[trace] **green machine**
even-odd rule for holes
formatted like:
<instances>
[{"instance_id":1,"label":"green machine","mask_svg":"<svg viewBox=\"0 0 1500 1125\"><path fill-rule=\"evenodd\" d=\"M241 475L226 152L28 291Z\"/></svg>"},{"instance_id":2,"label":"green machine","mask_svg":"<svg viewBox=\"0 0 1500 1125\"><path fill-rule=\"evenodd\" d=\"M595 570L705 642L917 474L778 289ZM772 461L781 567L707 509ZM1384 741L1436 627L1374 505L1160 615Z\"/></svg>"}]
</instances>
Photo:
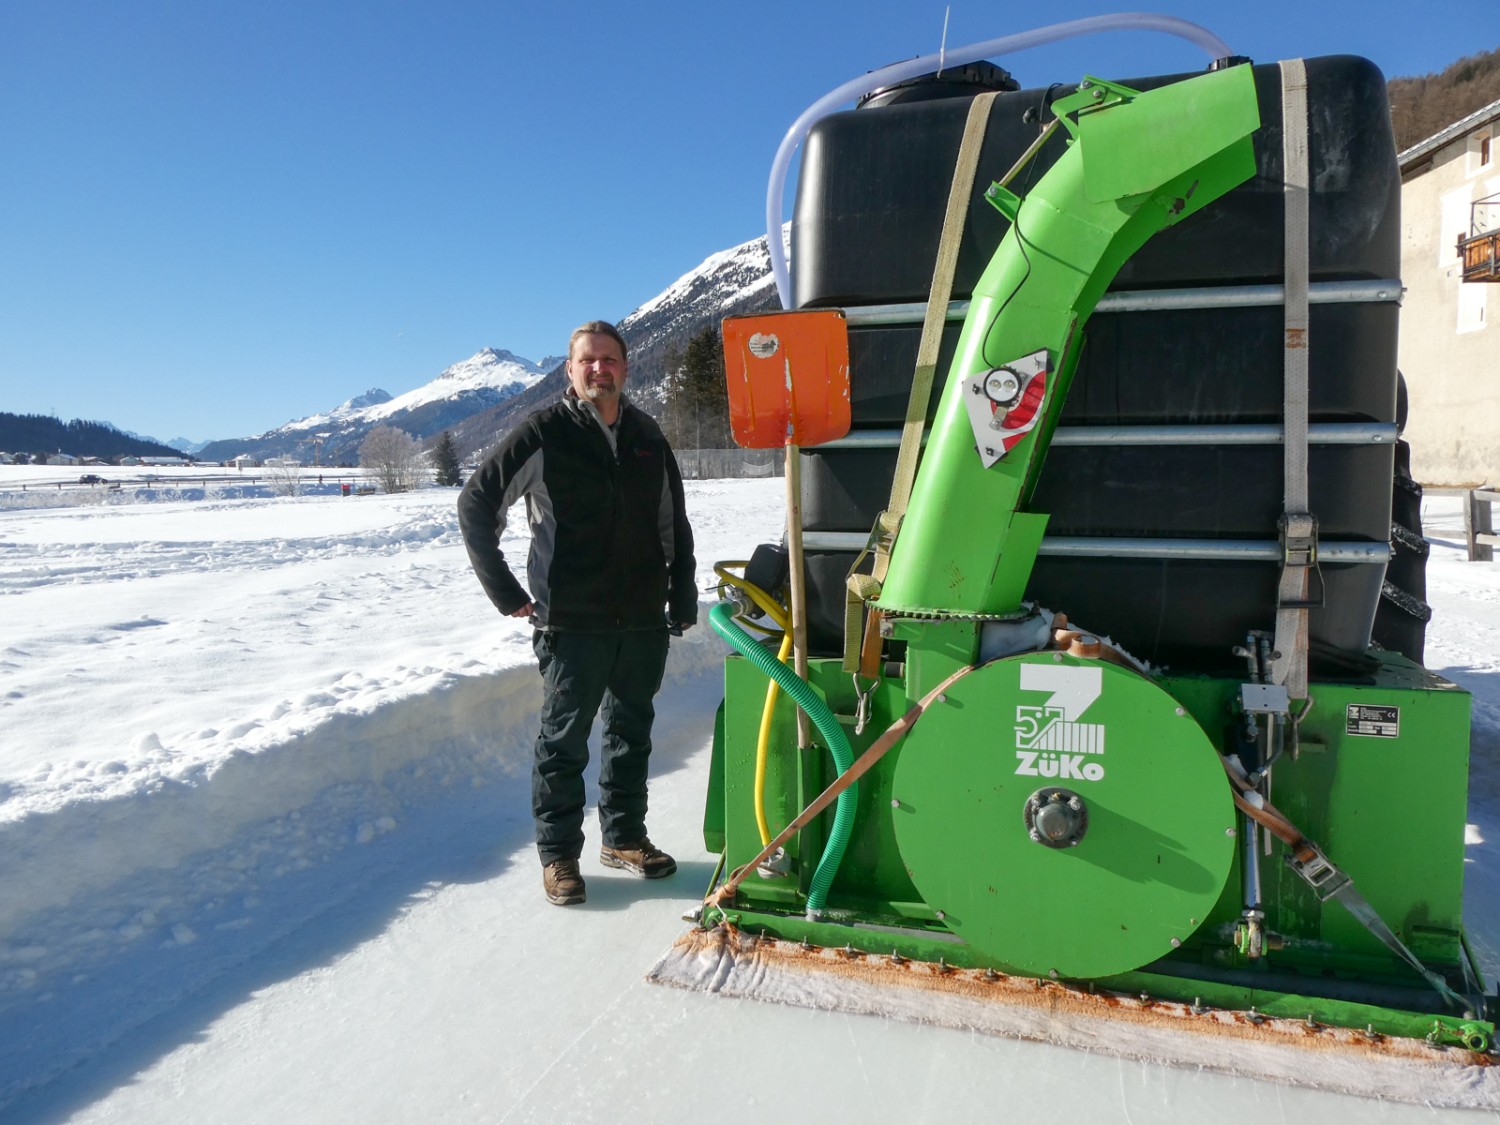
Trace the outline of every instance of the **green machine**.
<instances>
[{"instance_id":1,"label":"green machine","mask_svg":"<svg viewBox=\"0 0 1500 1125\"><path fill-rule=\"evenodd\" d=\"M1317 558L1293 511L1283 525L1280 597L1236 652L1242 673L1157 667L1025 600L1048 518L1031 503L1081 352L1084 326L1119 268L1157 233L1193 215L1257 172L1250 140L1262 123L1250 66L1231 66L1142 92L1093 78L1049 106L1068 148L1022 197L998 183L983 194L1010 224L976 286L905 509L885 518L873 537L874 571L856 576L847 653L787 661L799 623L797 518L790 520L790 577L759 561L722 567L726 595L710 622L739 652L727 661L705 822L706 843L723 861L678 957L714 961L713 973L819 972L879 989L883 978L1012 1004L1088 1009L1301 1039L1338 1039L1360 1048L1442 1047L1468 1064L1492 1058L1497 1007L1466 946L1461 912L1470 697L1401 655L1372 647L1359 676L1309 676L1304 620L1317 598ZM824 385L827 370L802 382L790 356L782 369L793 387ZM774 324L757 324L760 355L773 353Z\"/></svg>"}]
</instances>

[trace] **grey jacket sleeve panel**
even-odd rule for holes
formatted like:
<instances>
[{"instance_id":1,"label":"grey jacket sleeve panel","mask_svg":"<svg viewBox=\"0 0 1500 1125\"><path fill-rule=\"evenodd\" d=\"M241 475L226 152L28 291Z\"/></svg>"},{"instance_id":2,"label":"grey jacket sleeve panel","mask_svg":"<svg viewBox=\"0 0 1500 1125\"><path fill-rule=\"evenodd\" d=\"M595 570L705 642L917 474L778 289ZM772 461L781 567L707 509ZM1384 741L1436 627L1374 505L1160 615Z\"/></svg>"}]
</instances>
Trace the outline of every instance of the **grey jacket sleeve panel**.
<instances>
[{"instance_id":1,"label":"grey jacket sleeve panel","mask_svg":"<svg viewBox=\"0 0 1500 1125\"><path fill-rule=\"evenodd\" d=\"M666 451L666 476L658 519L658 527L668 568L668 614L671 622L685 624L696 623L698 618L698 598L695 584L696 570L693 535L686 511L684 487L674 454L669 447Z\"/></svg>"},{"instance_id":2,"label":"grey jacket sleeve panel","mask_svg":"<svg viewBox=\"0 0 1500 1125\"><path fill-rule=\"evenodd\" d=\"M459 524L471 564L487 596L502 613L511 614L532 600L507 563L499 547L508 511L516 501L542 484L542 450L536 427L522 425L476 471L461 492L458 501Z\"/></svg>"}]
</instances>

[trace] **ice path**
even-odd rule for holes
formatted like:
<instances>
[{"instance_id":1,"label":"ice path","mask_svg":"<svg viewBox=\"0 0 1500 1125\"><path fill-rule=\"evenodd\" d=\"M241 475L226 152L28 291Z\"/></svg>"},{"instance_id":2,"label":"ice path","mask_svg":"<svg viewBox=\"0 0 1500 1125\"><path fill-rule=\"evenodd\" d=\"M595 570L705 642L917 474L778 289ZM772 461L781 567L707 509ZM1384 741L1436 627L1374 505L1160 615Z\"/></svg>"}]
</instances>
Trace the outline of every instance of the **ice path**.
<instances>
[{"instance_id":1,"label":"ice path","mask_svg":"<svg viewBox=\"0 0 1500 1125\"><path fill-rule=\"evenodd\" d=\"M302 734L255 753L237 752L224 761L101 801L77 801L0 826L0 1043L0 1105L116 1045L147 1021L178 1009L221 977L308 926L338 934L313 944L351 945L348 925L372 936L435 885L492 877L496 870L454 871L455 856L487 854L494 865L527 848L530 747L539 692L534 668L518 666L487 675L444 676L428 690L366 713L334 715ZM673 703L713 691L720 653L705 643L676 648L663 697L653 774L676 769L689 750L677 710L693 716L698 708Z\"/></svg>"}]
</instances>

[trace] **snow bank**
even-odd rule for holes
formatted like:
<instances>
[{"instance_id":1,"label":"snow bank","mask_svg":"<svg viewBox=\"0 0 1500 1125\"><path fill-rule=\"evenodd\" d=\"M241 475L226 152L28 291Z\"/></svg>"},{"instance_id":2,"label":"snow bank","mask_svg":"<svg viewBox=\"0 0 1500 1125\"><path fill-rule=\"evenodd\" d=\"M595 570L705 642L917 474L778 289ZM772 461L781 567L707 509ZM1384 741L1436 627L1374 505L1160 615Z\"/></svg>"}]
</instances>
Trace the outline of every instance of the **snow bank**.
<instances>
[{"instance_id":1,"label":"snow bank","mask_svg":"<svg viewBox=\"0 0 1500 1125\"><path fill-rule=\"evenodd\" d=\"M9 624L0 658L5 739L0 762L0 999L114 955L122 943L168 933L211 902L257 895L263 879L316 865L399 826L404 810L428 804L441 792L490 786L528 773L539 689L525 624L496 615L471 576L457 531L451 490L399 496L151 502L12 512L0 526L0 590ZM722 532L746 519L746 500L776 527L779 484L772 482L694 482L705 586ZM718 668L724 647L704 627L673 643L668 683ZM506 551L525 557L524 521L507 531ZM158 886L146 910L139 889L147 877Z\"/></svg>"}]
</instances>

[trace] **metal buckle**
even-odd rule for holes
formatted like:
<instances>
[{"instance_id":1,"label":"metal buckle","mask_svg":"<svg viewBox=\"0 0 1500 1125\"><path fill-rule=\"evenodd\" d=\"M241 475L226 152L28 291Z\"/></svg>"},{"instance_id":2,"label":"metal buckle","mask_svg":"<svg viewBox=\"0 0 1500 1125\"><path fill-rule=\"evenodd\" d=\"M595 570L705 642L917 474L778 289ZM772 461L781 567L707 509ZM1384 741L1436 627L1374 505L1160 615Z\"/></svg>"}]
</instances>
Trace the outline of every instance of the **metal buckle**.
<instances>
[{"instance_id":1,"label":"metal buckle","mask_svg":"<svg viewBox=\"0 0 1500 1125\"><path fill-rule=\"evenodd\" d=\"M856 674L851 677L857 699L855 729L855 735L861 735L870 718L870 699L879 681L872 681L869 687L863 690L860 689L860 676Z\"/></svg>"},{"instance_id":2,"label":"metal buckle","mask_svg":"<svg viewBox=\"0 0 1500 1125\"><path fill-rule=\"evenodd\" d=\"M1351 884L1352 880L1332 863L1315 845L1304 843L1305 847L1313 854L1305 860L1300 860L1293 854L1286 854L1285 861L1315 892L1321 901L1325 902L1334 897Z\"/></svg>"},{"instance_id":3,"label":"metal buckle","mask_svg":"<svg viewBox=\"0 0 1500 1125\"><path fill-rule=\"evenodd\" d=\"M1294 568L1311 570L1315 582L1309 582L1310 589L1315 585L1316 593L1303 600L1278 599L1278 609L1300 609L1323 608L1326 598L1326 589L1319 562L1318 545L1318 521L1316 516L1307 512L1284 512L1278 522L1283 572Z\"/></svg>"}]
</instances>

